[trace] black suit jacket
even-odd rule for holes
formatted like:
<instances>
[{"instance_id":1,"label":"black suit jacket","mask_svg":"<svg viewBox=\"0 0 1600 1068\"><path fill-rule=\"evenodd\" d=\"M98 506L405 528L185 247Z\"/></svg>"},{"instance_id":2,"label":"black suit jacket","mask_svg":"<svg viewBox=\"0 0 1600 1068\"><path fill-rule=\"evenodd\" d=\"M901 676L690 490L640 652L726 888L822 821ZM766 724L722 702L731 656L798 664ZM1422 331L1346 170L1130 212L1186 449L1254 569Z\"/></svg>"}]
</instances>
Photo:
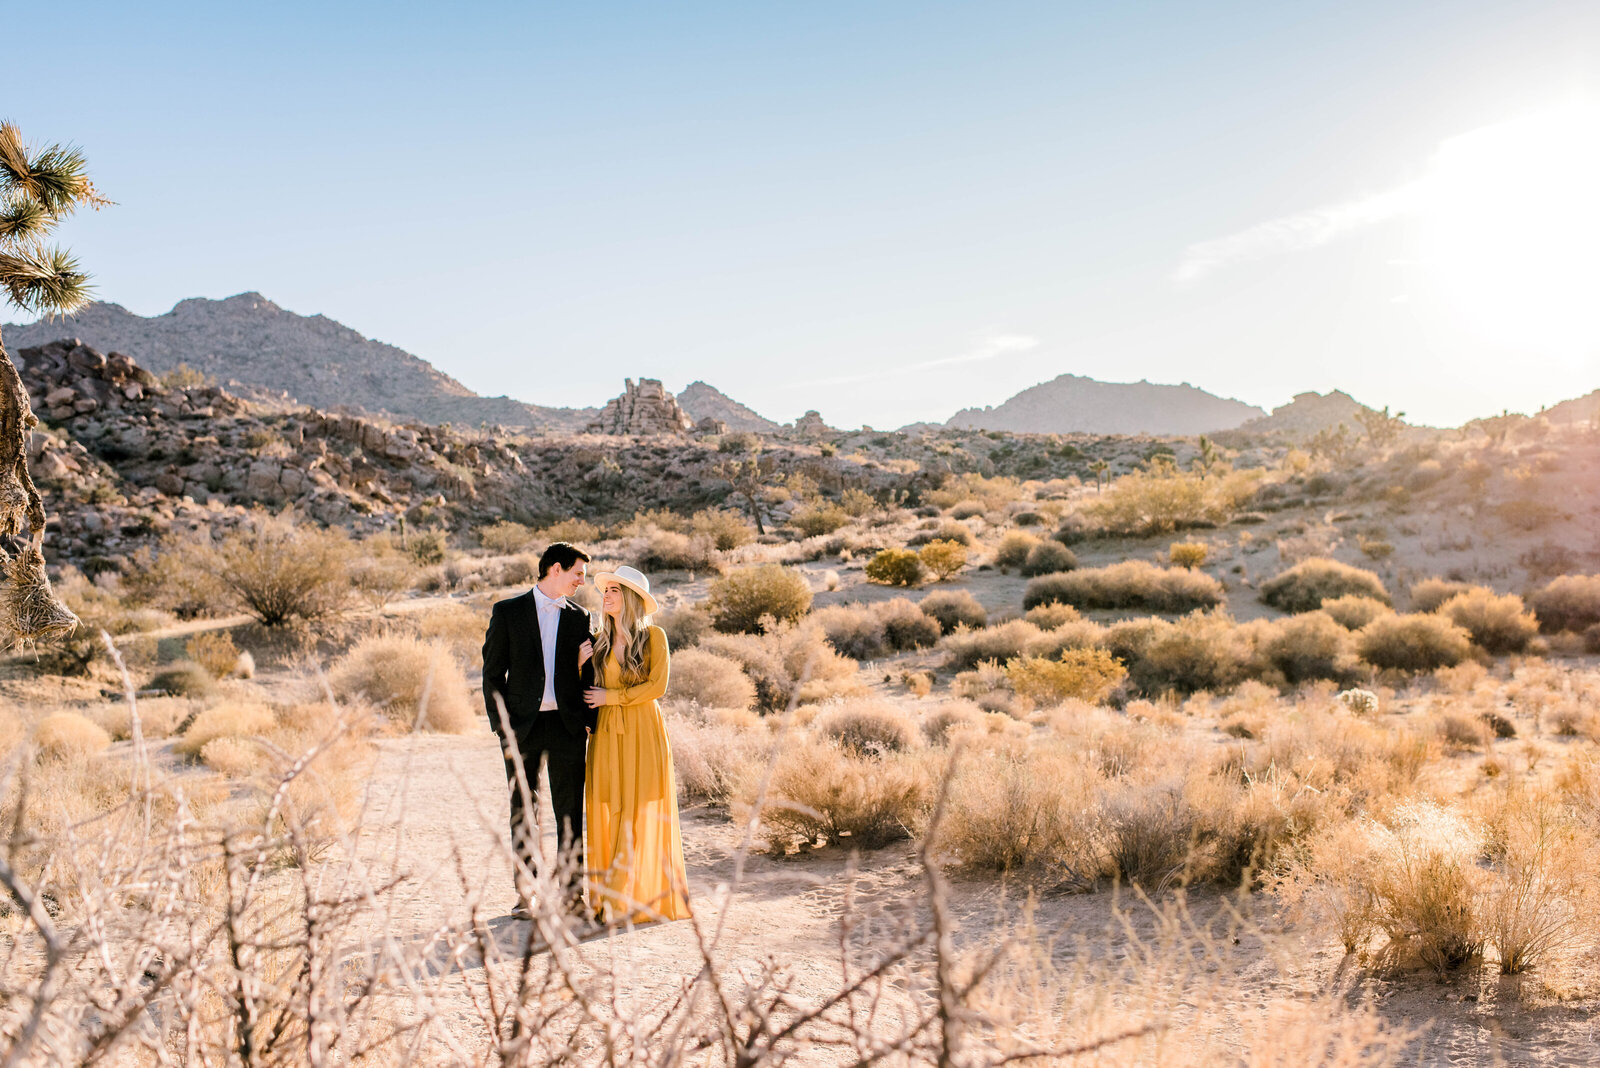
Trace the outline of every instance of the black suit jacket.
<instances>
[{"instance_id":1,"label":"black suit jacket","mask_svg":"<svg viewBox=\"0 0 1600 1068\"><path fill-rule=\"evenodd\" d=\"M535 594L530 592L494 604L483 650L483 689L486 712L493 730L501 731L495 695L503 698L513 731L531 726L541 714L540 706L545 684L544 661ZM570 603L560 614L556 637L554 690L558 709L543 715L558 715L567 732L581 745L597 723L597 711L586 706L583 692L593 684L593 660L579 667L579 646L590 637L588 612Z\"/></svg>"}]
</instances>

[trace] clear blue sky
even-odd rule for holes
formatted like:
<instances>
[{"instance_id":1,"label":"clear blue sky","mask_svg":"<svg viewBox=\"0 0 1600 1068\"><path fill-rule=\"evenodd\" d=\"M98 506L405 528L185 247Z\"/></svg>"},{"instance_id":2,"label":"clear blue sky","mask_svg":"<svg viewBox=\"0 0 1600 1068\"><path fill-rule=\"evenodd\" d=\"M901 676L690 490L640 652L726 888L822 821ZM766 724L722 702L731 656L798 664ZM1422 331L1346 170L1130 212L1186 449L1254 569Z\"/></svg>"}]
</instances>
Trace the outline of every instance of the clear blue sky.
<instances>
[{"instance_id":1,"label":"clear blue sky","mask_svg":"<svg viewBox=\"0 0 1600 1068\"><path fill-rule=\"evenodd\" d=\"M1549 307L1549 284L1498 315L1478 315L1500 277L1449 281L1422 251L1435 217L1365 206L1424 177L1447 139L1600 91L1600 3L1557 2L1124 4L1028 3L461 4L177 4L157 2L41 8L39 28L0 62L0 111L33 138L79 143L113 208L69 222L62 234L96 276L100 297L152 315L183 298L257 290L297 313L321 313L422 356L478 391L556 405L602 404L629 377L660 377L674 390L699 377L782 421L815 407L834 425L892 426L989 403L1065 371L1111 380L1185 381L1270 408L1302 390L1339 388L1437 424L1547 404L1600 387L1593 322ZM1528 251L1459 226L1498 264ZM1516 327L1533 316L1563 324L1553 340ZM1494 218L1515 230L1521 218L1497 199Z\"/></svg>"}]
</instances>

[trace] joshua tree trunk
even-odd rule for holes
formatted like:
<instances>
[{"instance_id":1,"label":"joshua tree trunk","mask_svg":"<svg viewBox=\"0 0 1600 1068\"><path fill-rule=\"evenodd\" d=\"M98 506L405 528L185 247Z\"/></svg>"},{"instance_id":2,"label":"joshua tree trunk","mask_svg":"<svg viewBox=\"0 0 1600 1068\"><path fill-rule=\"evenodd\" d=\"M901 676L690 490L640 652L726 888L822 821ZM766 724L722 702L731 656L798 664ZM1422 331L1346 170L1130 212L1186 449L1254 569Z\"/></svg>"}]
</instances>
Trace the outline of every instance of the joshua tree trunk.
<instances>
[{"instance_id":1,"label":"joshua tree trunk","mask_svg":"<svg viewBox=\"0 0 1600 1068\"><path fill-rule=\"evenodd\" d=\"M26 461L29 433L38 421L31 411L26 389L0 338L0 535L21 535L22 521L26 520L30 530L42 533L46 518L42 500L27 469Z\"/></svg>"}]
</instances>

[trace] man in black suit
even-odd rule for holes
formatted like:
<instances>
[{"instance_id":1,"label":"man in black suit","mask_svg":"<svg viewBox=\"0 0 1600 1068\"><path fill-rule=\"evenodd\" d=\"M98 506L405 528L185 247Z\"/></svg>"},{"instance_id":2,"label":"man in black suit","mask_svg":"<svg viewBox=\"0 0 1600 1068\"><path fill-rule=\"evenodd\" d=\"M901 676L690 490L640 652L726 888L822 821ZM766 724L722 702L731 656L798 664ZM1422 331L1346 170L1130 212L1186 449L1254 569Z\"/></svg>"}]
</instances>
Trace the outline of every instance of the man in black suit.
<instances>
[{"instance_id":1,"label":"man in black suit","mask_svg":"<svg viewBox=\"0 0 1600 1068\"><path fill-rule=\"evenodd\" d=\"M544 757L562 861L572 865L567 890L571 908L582 904L585 764L588 733L596 725L596 714L584 701L584 691L594 683L588 613L566 599L585 583L588 554L568 543L552 543L541 556L537 583L528 593L494 604L483 650L483 690L489 723L501 739L510 794L512 843L520 859L533 871L540 841L536 794L540 759ZM520 754L534 811L527 812L510 746ZM519 876L517 915L528 915L528 890Z\"/></svg>"}]
</instances>

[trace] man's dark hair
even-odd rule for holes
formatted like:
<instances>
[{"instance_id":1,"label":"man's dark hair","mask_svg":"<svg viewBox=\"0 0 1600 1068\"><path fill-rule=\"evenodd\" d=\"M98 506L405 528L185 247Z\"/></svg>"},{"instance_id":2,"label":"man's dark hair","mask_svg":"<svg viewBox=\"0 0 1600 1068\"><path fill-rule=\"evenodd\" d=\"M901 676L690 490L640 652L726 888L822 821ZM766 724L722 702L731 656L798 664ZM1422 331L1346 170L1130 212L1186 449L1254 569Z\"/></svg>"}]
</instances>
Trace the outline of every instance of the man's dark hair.
<instances>
[{"instance_id":1,"label":"man's dark hair","mask_svg":"<svg viewBox=\"0 0 1600 1068\"><path fill-rule=\"evenodd\" d=\"M545 549L539 561L539 579L546 577L552 566L558 565L564 570L569 570L579 561L589 562L591 558L586 552L566 542L554 542Z\"/></svg>"}]
</instances>

